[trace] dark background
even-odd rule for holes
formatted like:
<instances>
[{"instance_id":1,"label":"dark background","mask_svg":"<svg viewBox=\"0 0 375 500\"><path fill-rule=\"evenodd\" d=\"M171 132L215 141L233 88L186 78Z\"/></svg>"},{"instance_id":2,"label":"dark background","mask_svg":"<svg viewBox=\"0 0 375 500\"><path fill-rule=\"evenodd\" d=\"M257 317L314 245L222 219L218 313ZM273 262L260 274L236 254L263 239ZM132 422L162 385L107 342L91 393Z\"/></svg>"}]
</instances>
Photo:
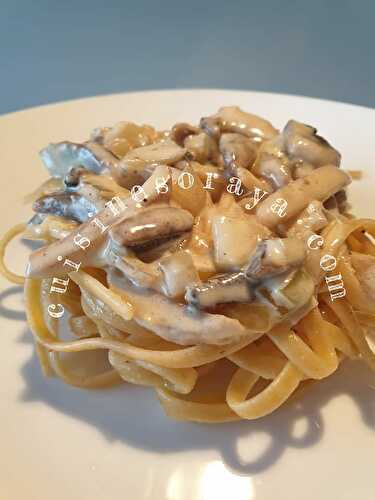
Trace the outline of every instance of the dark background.
<instances>
[{"instance_id":1,"label":"dark background","mask_svg":"<svg viewBox=\"0 0 375 500\"><path fill-rule=\"evenodd\" d=\"M88 1L54 0L0 0L0 114L45 103L86 96L141 89L208 87L261 90L321 97L375 107L375 69L374 38L375 0L255 1L248 0L184 1L173 0L137 1L92 0Z\"/></svg>"}]
</instances>

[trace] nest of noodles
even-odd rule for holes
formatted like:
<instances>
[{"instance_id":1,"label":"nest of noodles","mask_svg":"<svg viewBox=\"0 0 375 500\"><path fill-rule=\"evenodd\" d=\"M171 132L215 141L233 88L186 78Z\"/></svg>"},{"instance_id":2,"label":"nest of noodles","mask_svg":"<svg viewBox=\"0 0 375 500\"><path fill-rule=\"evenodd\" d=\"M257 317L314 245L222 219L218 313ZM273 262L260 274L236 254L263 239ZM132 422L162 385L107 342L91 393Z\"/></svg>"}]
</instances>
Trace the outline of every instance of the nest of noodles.
<instances>
[{"instance_id":1,"label":"nest of noodles","mask_svg":"<svg viewBox=\"0 0 375 500\"><path fill-rule=\"evenodd\" d=\"M84 388L102 388L125 382L153 387L166 413L175 419L205 422L220 422L239 419L255 419L269 414L280 406L308 381L322 379L332 374L344 358L361 359L374 369L375 361L370 339L375 322L375 307L365 278L357 264L364 256L367 267L375 260L375 222L369 219L356 219L336 206L331 211L327 225L319 232L324 242L317 252L310 251L282 291L284 302L292 302L291 310L275 301L267 289L263 290L263 301L219 304L208 312L237 320L249 334L217 345L200 341L194 344L163 338L139 321L139 310L129 294L110 279L110 266L95 267L84 262L78 271L69 273L70 282L67 291L59 296L59 301L69 313L70 339L62 338L60 321L48 314L49 307L55 303L51 290L52 276L23 278L14 274L4 265L5 247L17 235L31 236L30 227L21 224L8 231L1 243L1 272L11 281L25 286L27 319L33 332L37 351L45 375L55 374L71 385ZM184 248L199 254L198 245L204 240L211 260L215 251L211 231L212 210L241 219L244 208L243 198L227 191L221 181L212 193L204 188L202 173L223 173L220 157L200 157L193 142L195 159L179 167L190 173L196 181L192 190L182 190L171 179L173 204L191 212L194 218L194 227ZM139 144L139 130L128 125L103 131L106 148L121 158L146 144ZM47 215L38 237L50 244L61 241L81 227L74 221ZM340 274L345 284L345 296L332 302L317 256L332 255L336 260L335 272ZM86 183L100 190L106 200L116 193L127 199L129 186L121 186L107 173L86 173ZM257 148L252 164L259 173L259 159L279 134L267 128L272 137L248 138ZM248 177L239 169L244 181L251 179L253 188L264 188L264 176L255 177L250 164L247 168ZM93 351L103 351L108 361L104 369L88 361ZM160 141L161 134L148 127L144 132L143 142L153 144ZM199 278L204 281L217 274L217 269L197 265ZM268 224L268 238L277 238L284 229ZM38 189L31 199L46 195L51 188L51 182ZM228 126L224 119L216 117L222 136ZM286 198L285 187L273 188L275 196ZM183 140L201 133L192 127ZM167 297L171 302L181 304L182 298ZM290 178L285 186L290 188L298 179ZM314 284L312 293L306 296L311 280ZM296 222L301 215L302 209L293 215ZM241 129L237 122L233 122L237 133ZM303 210L312 201L307 198ZM52 189L59 183L54 178Z\"/></svg>"}]
</instances>

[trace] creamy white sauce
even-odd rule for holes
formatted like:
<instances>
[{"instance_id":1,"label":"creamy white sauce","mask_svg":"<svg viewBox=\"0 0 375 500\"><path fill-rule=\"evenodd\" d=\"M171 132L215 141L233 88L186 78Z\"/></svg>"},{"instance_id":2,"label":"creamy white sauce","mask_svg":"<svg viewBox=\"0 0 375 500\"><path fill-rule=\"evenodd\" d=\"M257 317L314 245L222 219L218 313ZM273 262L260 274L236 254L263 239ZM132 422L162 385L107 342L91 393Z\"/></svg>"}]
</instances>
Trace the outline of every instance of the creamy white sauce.
<instances>
[{"instance_id":1,"label":"creamy white sauce","mask_svg":"<svg viewBox=\"0 0 375 500\"><path fill-rule=\"evenodd\" d=\"M176 303L155 291L142 289L134 286L116 270L110 270L108 274L109 284L119 293L124 295L134 308L134 319L137 323L165 339L184 345L205 343L217 345L226 344L237 341L249 335L249 340L253 335L239 321L222 315L205 313L190 309L186 305Z\"/></svg>"}]
</instances>

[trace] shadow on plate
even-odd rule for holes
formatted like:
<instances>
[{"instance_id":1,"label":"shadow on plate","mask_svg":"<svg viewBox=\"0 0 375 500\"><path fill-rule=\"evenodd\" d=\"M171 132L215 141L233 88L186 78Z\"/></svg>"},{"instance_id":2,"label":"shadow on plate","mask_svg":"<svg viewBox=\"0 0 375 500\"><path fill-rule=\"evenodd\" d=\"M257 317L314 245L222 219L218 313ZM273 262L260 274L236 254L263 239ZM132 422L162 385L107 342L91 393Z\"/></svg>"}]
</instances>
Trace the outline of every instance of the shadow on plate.
<instances>
[{"instance_id":1,"label":"shadow on plate","mask_svg":"<svg viewBox=\"0 0 375 500\"><path fill-rule=\"evenodd\" d=\"M24 321L26 320L26 316L24 311L16 310L11 308L6 305L7 299L13 299L15 295L19 294L23 294L23 286L16 285L7 288L0 293L0 317L4 317L11 320Z\"/></svg>"},{"instance_id":2,"label":"shadow on plate","mask_svg":"<svg viewBox=\"0 0 375 500\"><path fill-rule=\"evenodd\" d=\"M7 304L8 300L12 303L16 297L14 296L18 295L23 296L23 286L19 285L9 285L8 281L4 289L0 293L0 318L3 317L7 319L21 321L26 321L26 315L24 310L18 310L8 306ZM41 246L41 242L31 240L21 239L19 243L29 251L33 251Z\"/></svg>"},{"instance_id":3,"label":"shadow on plate","mask_svg":"<svg viewBox=\"0 0 375 500\"><path fill-rule=\"evenodd\" d=\"M356 363L344 363L334 375L314 385L313 390L306 392L300 399L296 399L270 416L251 422L245 421L215 425L175 422L165 416L152 390L130 385L99 391L77 389L66 385L58 379L47 379L43 377L35 353L22 369L22 374L27 387L21 395L21 400L26 402L41 401L71 417L85 421L99 430L111 441L121 441L133 447L163 453L193 450L218 449L225 464L235 472L241 474L256 474L272 466L288 448L306 448L314 446L322 438L324 431L324 422L322 416L322 410L329 401L342 394L349 396L359 408L363 422L375 431L375 407L374 388L369 381L374 377L363 366ZM259 435L266 435L267 445L259 455ZM296 424L303 420L304 432L300 435L296 435ZM246 458L238 448L242 439L246 440ZM20 342L31 342L31 333L26 331Z\"/></svg>"}]
</instances>

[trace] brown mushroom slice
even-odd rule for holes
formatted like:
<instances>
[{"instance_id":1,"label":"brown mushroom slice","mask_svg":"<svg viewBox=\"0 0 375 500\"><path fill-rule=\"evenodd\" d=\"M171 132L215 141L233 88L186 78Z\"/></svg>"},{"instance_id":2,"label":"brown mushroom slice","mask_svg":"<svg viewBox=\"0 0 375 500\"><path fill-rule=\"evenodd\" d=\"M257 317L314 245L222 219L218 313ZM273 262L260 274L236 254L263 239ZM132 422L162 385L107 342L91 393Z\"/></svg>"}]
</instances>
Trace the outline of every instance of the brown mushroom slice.
<instances>
[{"instance_id":1,"label":"brown mushroom slice","mask_svg":"<svg viewBox=\"0 0 375 500\"><path fill-rule=\"evenodd\" d=\"M110 232L111 236L118 244L129 247L136 247L144 244L150 241L174 237L191 230L194 220L190 212L174 207L167 206L163 207L148 207L129 217L112 228Z\"/></svg>"},{"instance_id":2,"label":"brown mushroom slice","mask_svg":"<svg viewBox=\"0 0 375 500\"><path fill-rule=\"evenodd\" d=\"M82 180L83 174L88 172L87 171L84 167L80 166L74 166L76 167L72 167L64 178L63 182L64 186L64 188L68 189L72 189L77 188L80 184Z\"/></svg>"},{"instance_id":3,"label":"brown mushroom slice","mask_svg":"<svg viewBox=\"0 0 375 500\"><path fill-rule=\"evenodd\" d=\"M235 165L247 169L251 167L254 162L257 155L257 151L255 146L246 136L236 133L225 133L220 136L219 148L223 158L225 166L229 168Z\"/></svg>"},{"instance_id":4,"label":"brown mushroom slice","mask_svg":"<svg viewBox=\"0 0 375 500\"><path fill-rule=\"evenodd\" d=\"M48 214L65 218L81 223L86 221L99 210L96 204L86 198L79 193L71 192L56 192L41 197L33 203L33 210L38 213L43 214Z\"/></svg>"},{"instance_id":5,"label":"brown mushroom slice","mask_svg":"<svg viewBox=\"0 0 375 500\"><path fill-rule=\"evenodd\" d=\"M203 129L212 136L218 138L221 132L233 132L241 134L251 138L253 142L258 143L272 138L277 135L278 131L274 128L270 122L256 115L245 112L236 106L221 107L216 115L206 118L202 118L200 125L202 129Z\"/></svg>"},{"instance_id":6,"label":"brown mushroom slice","mask_svg":"<svg viewBox=\"0 0 375 500\"><path fill-rule=\"evenodd\" d=\"M136 253L138 258L144 262L147 263L153 262L162 258L166 255L171 253L180 251L184 247L186 243L191 237L191 232L187 232L180 235L174 237L168 238L161 240L155 241L155 244L146 244L142 246L132 247Z\"/></svg>"},{"instance_id":7,"label":"brown mushroom slice","mask_svg":"<svg viewBox=\"0 0 375 500\"><path fill-rule=\"evenodd\" d=\"M347 200L347 196L345 190L340 190L329 198L324 202L324 208L332 213L332 214L339 215L346 212L351 207Z\"/></svg>"},{"instance_id":8,"label":"brown mushroom slice","mask_svg":"<svg viewBox=\"0 0 375 500\"><path fill-rule=\"evenodd\" d=\"M249 216L237 217L231 217L219 214L212 217L212 236L214 244L214 258L217 269L224 271L235 271L240 269L248 262L248 258L255 248L259 240L270 233Z\"/></svg>"},{"instance_id":9,"label":"brown mushroom slice","mask_svg":"<svg viewBox=\"0 0 375 500\"><path fill-rule=\"evenodd\" d=\"M343 171L332 165L326 165L316 170L306 177L292 181L284 187L273 193L259 203L256 209L256 214L260 222L267 227L272 228L291 219L297 215L310 203L315 200L324 201L334 194L342 189L351 182L350 176ZM286 210L281 213L277 207L282 205L285 207L286 202Z\"/></svg>"},{"instance_id":10,"label":"brown mushroom slice","mask_svg":"<svg viewBox=\"0 0 375 500\"><path fill-rule=\"evenodd\" d=\"M345 190L340 190L339 192L335 193L335 197L338 209L340 213L343 213L349 209L350 209L350 205L348 201L347 195Z\"/></svg>"},{"instance_id":11,"label":"brown mushroom slice","mask_svg":"<svg viewBox=\"0 0 375 500\"><path fill-rule=\"evenodd\" d=\"M162 237L148 240L143 243L135 244L137 245L126 247L132 249L140 259L144 262L151 262L154 260L151 255L155 255L159 254L161 256L159 258L168 251L178 247L178 245L182 245L190 236L190 231L169 235Z\"/></svg>"},{"instance_id":12,"label":"brown mushroom slice","mask_svg":"<svg viewBox=\"0 0 375 500\"><path fill-rule=\"evenodd\" d=\"M246 278L255 283L261 280L282 274L290 270L299 266L303 263L306 253L304 242L296 238L278 238L260 241L257 246L250 259L245 271Z\"/></svg>"},{"instance_id":13,"label":"brown mushroom slice","mask_svg":"<svg viewBox=\"0 0 375 500\"><path fill-rule=\"evenodd\" d=\"M200 281L199 275L196 269L191 255L186 251L182 250L165 256L159 261L159 266L163 275L163 285L162 289L164 294L170 297L176 298L184 295L186 288L194 283L199 283Z\"/></svg>"},{"instance_id":14,"label":"brown mushroom slice","mask_svg":"<svg viewBox=\"0 0 375 500\"><path fill-rule=\"evenodd\" d=\"M187 288L185 296L185 299L188 304L201 309L213 307L219 304L236 302L243 303L251 303L254 299L254 294L252 286L242 272L217 275L200 284L196 284Z\"/></svg>"},{"instance_id":15,"label":"brown mushroom slice","mask_svg":"<svg viewBox=\"0 0 375 500\"><path fill-rule=\"evenodd\" d=\"M168 138L166 140L131 150L126 156L121 159L114 169L111 170L113 177L119 185L130 189L137 184L142 184L153 172L156 165L172 165L182 159L186 153L186 149L182 148Z\"/></svg>"},{"instance_id":16,"label":"brown mushroom slice","mask_svg":"<svg viewBox=\"0 0 375 500\"><path fill-rule=\"evenodd\" d=\"M66 141L64 142L50 144L39 153L41 157L52 177L65 177L69 172L71 168L80 166L97 174L112 170L118 163L118 158L108 151L101 145L92 141L81 144Z\"/></svg>"},{"instance_id":17,"label":"brown mushroom slice","mask_svg":"<svg viewBox=\"0 0 375 500\"><path fill-rule=\"evenodd\" d=\"M163 295L151 290L143 290L129 283L117 270L111 269L107 276L109 284L116 292L124 296L132 305L134 309L134 322L155 333L166 340L182 345L195 345L199 344L222 345L229 344L247 338L249 342L259 337L261 333L252 331L246 328L237 320L218 314L212 314L191 309L186 305L175 303Z\"/></svg>"},{"instance_id":18,"label":"brown mushroom slice","mask_svg":"<svg viewBox=\"0 0 375 500\"><path fill-rule=\"evenodd\" d=\"M339 213L337 201L335 195L334 195L324 201L324 208L334 214L338 215Z\"/></svg>"},{"instance_id":19,"label":"brown mushroom slice","mask_svg":"<svg viewBox=\"0 0 375 500\"><path fill-rule=\"evenodd\" d=\"M188 123L182 122L175 124L172 128L170 138L181 147L185 144L184 143L185 139L189 136L198 134L202 131L199 128L191 125Z\"/></svg>"},{"instance_id":20,"label":"brown mushroom slice","mask_svg":"<svg viewBox=\"0 0 375 500\"><path fill-rule=\"evenodd\" d=\"M121 203L118 210L114 211L113 207L109 204L94 217L82 224L75 230L62 240L43 247L33 252L30 256L27 272L28 277L40 277L61 276L72 270L64 266L65 258L78 263L83 266L88 265L97 257L97 254L107 239L108 231L113 225L122 220L135 214L142 206L146 206L160 197L160 193L156 190L156 179L161 176L167 179L172 175L166 166L158 166L155 170L154 174L144 183L143 188L145 195L144 201L141 203L136 201L129 196L119 198ZM86 237L90 245L85 248L80 247L76 242Z\"/></svg>"},{"instance_id":21,"label":"brown mushroom slice","mask_svg":"<svg viewBox=\"0 0 375 500\"><path fill-rule=\"evenodd\" d=\"M212 115L214 116L206 117L202 117L200 121L200 128L206 132L209 135L216 140L219 140L221 132L220 120L218 116L216 115Z\"/></svg>"},{"instance_id":22,"label":"brown mushroom slice","mask_svg":"<svg viewBox=\"0 0 375 500\"><path fill-rule=\"evenodd\" d=\"M256 159L251 169L252 173L259 177L268 181L272 186L274 190L288 183L291 178L291 173L290 162L288 157L284 150L284 139L283 135L279 133L279 134L270 139L263 142L259 147Z\"/></svg>"},{"instance_id":23,"label":"brown mushroom slice","mask_svg":"<svg viewBox=\"0 0 375 500\"><path fill-rule=\"evenodd\" d=\"M187 136L184 141L184 146L185 148L191 156L192 159L198 162L203 163L211 160L215 160L218 154L218 148L216 143L214 139L202 131L201 133Z\"/></svg>"},{"instance_id":24,"label":"brown mushroom slice","mask_svg":"<svg viewBox=\"0 0 375 500\"><path fill-rule=\"evenodd\" d=\"M322 137L317 134L317 129L294 120L290 120L285 127L283 131L285 142L286 151L291 158L301 159L317 167L329 164L339 166L341 157L340 153L336 150Z\"/></svg>"}]
</instances>

